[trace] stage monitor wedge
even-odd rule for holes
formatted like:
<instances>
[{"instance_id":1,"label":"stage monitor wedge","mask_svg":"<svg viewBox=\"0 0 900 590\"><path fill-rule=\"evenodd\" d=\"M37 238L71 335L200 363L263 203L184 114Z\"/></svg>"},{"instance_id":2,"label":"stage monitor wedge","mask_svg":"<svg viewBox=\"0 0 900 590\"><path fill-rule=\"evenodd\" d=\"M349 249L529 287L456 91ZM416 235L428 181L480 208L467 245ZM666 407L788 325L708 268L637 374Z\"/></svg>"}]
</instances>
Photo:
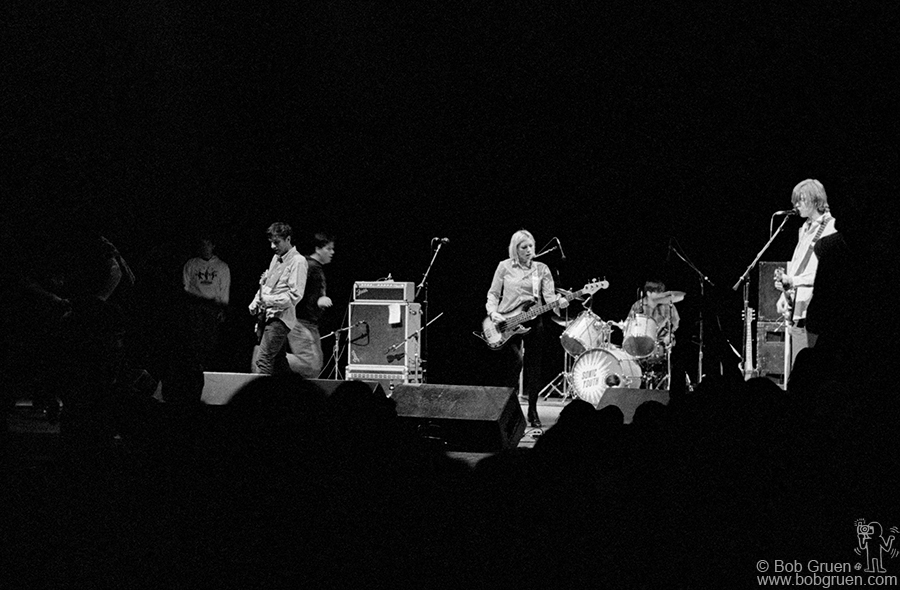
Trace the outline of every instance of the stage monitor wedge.
<instances>
[{"instance_id":1,"label":"stage monitor wedge","mask_svg":"<svg viewBox=\"0 0 900 590\"><path fill-rule=\"evenodd\" d=\"M490 453L516 447L525 433L525 419L513 388L459 385L417 384L400 384L395 386L391 397L395 400L398 415L403 426L414 431L422 438L441 444L445 450Z\"/></svg>"}]
</instances>

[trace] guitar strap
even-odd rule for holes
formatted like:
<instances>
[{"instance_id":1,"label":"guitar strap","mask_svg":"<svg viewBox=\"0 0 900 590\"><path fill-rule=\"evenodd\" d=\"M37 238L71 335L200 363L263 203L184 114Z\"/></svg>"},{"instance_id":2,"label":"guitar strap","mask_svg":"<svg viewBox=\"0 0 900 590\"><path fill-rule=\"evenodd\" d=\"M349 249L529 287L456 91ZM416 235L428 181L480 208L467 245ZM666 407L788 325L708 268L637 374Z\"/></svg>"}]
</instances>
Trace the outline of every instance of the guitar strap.
<instances>
[{"instance_id":1,"label":"guitar strap","mask_svg":"<svg viewBox=\"0 0 900 590\"><path fill-rule=\"evenodd\" d=\"M826 214L820 224L815 236L811 242L807 251L797 270L792 274L798 275L803 273L814 251L814 247L816 243L820 238L826 227L831 220L830 215Z\"/></svg>"},{"instance_id":2,"label":"guitar strap","mask_svg":"<svg viewBox=\"0 0 900 590\"><path fill-rule=\"evenodd\" d=\"M820 238L825 229L832 219L830 215L826 213L821 220L819 227L808 248L803 259L794 274L795 276L804 273L814 251L814 246ZM792 295L788 299L790 306L793 310L791 316L796 312L797 303L796 302L796 294L798 289L803 288L812 288L810 287L803 286L799 287L795 287L791 289Z\"/></svg>"}]
</instances>

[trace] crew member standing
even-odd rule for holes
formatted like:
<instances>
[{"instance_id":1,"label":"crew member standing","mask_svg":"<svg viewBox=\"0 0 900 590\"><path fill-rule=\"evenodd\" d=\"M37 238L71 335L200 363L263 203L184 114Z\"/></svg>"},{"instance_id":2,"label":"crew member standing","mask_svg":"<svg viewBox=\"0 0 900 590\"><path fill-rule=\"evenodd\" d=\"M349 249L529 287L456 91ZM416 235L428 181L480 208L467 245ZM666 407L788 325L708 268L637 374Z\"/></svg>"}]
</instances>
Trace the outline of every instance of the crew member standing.
<instances>
[{"instance_id":1,"label":"crew member standing","mask_svg":"<svg viewBox=\"0 0 900 590\"><path fill-rule=\"evenodd\" d=\"M296 309L297 321L290 333L288 339L291 351L297 360L297 366L292 368L306 378L319 378L324 362L319 326L319 323L323 310L332 306L332 300L327 296L324 266L330 263L334 254L334 238L323 232L317 232L313 238L314 253L306 257L308 269L304 295Z\"/></svg>"},{"instance_id":2,"label":"crew member standing","mask_svg":"<svg viewBox=\"0 0 900 590\"><path fill-rule=\"evenodd\" d=\"M542 300L547 303L556 303L555 312L568 306L568 301L556 293L553 278L548 266L534 259L535 251L535 241L531 233L523 229L512 235L508 250L509 257L498 264L487 296L486 309L489 316L494 323L502 323L507 317L526 310L533 305L540 305ZM517 387L519 375L523 371L524 393L528 400L528 421L532 427L540 427L541 423L537 411L537 399L541 387L542 321L539 315L534 321L529 333L512 336L507 344L510 371L505 380L506 385ZM527 354L523 350L527 345Z\"/></svg>"},{"instance_id":3,"label":"crew member standing","mask_svg":"<svg viewBox=\"0 0 900 590\"><path fill-rule=\"evenodd\" d=\"M287 223L278 222L272 224L267 231L267 237L275 253L272 258L267 271L263 274L260 287L249 307L250 314L257 316L262 330L255 367L258 372L264 374L286 373L290 371L285 352L288 335L297 323L295 307L303 297L307 274L307 263L305 257L299 254L291 242L292 229Z\"/></svg>"},{"instance_id":4,"label":"crew member standing","mask_svg":"<svg viewBox=\"0 0 900 590\"><path fill-rule=\"evenodd\" d=\"M229 302L231 277L229 266L214 254L215 244L210 237L200 237L197 256L190 259L183 266L183 282L184 290L190 297L186 315L194 346L197 350L204 370L213 370L217 346L219 326L226 318L225 312Z\"/></svg>"}]
</instances>

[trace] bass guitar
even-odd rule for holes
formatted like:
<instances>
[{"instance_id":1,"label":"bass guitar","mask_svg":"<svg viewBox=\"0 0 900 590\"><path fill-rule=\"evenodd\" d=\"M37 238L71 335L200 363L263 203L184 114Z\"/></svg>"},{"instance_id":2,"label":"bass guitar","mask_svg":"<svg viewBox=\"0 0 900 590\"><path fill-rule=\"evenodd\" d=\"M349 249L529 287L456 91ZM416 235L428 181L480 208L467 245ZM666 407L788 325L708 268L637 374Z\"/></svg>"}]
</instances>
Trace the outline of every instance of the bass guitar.
<instances>
[{"instance_id":1,"label":"bass guitar","mask_svg":"<svg viewBox=\"0 0 900 590\"><path fill-rule=\"evenodd\" d=\"M475 335L482 339L491 350L497 350L503 347L509 339L516 335L524 334L532 330L525 323L554 308L558 302L554 302L538 306L531 305L530 307L518 309L503 315L504 319L496 323L489 315L483 320L481 333L475 331ZM587 284L581 289L563 296L567 301L608 288L608 281L594 281Z\"/></svg>"},{"instance_id":2,"label":"bass guitar","mask_svg":"<svg viewBox=\"0 0 900 590\"><path fill-rule=\"evenodd\" d=\"M745 347L744 352L744 358L741 367L745 381L759 376L758 370L754 366L752 352L752 323L754 319L754 309L747 306L744 316Z\"/></svg>"}]
</instances>

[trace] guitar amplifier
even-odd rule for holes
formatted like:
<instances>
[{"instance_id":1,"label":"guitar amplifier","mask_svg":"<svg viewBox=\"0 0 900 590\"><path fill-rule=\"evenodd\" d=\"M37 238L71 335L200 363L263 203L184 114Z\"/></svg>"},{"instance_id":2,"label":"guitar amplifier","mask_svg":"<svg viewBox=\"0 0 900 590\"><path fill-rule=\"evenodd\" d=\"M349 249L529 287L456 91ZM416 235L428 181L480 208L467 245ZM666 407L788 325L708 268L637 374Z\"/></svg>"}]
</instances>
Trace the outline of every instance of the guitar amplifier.
<instances>
[{"instance_id":1,"label":"guitar amplifier","mask_svg":"<svg viewBox=\"0 0 900 590\"><path fill-rule=\"evenodd\" d=\"M385 301L406 302L410 303L414 301L414 282L377 281L372 282L355 282L353 290L353 301Z\"/></svg>"},{"instance_id":2,"label":"guitar amplifier","mask_svg":"<svg viewBox=\"0 0 900 590\"><path fill-rule=\"evenodd\" d=\"M403 370L411 374L416 372L419 359L419 337L418 332L421 326L422 313L420 304L415 303L376 301L350 302L349 317L351 328L349 332L348 364L352 370L356 366L378 366L399 371Z\"/></svg>"},{"instance_id":3,"label":"guitar amplifier","mask_svg":"<svg viewBox=\"0 0 900 590\"><path fill-rule=\"evenodd\" d=\"M784 349L785 335L783 322L773 322L757 321L757 337L756 342L757 352L756 363L759 376L768 378L783 386L784 370Z\"/></svg>"}]
</instances>

